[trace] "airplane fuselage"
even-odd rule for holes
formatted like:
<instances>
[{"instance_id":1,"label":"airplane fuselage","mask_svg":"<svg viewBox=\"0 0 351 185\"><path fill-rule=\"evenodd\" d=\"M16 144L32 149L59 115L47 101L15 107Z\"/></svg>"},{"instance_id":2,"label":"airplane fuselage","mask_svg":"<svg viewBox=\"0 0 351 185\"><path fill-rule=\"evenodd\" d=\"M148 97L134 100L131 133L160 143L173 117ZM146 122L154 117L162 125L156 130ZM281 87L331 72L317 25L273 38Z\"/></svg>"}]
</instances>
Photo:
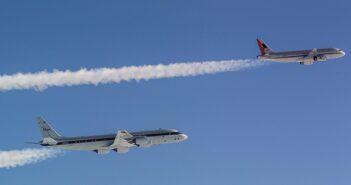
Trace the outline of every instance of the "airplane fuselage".
<instances>
[{"instance_id":1,"label":"airplane fuselage","mask_svg":"<svg viewBox=\"0 0 351 185\"><path fill-rule=\"evenodd\" d=\"M320 48L322 49L317 49L315 54L313 57L309 58L308 57L310 53L312 50L289 51L285 52L274 52L268 53L265 55L259 55L260 59L276 61L277 62L299 62L307 60L314 61L324 61L326 60L339 58L344 56L345 54L343 51L337 48Z\"/></svg>"},{"instance_id":2,"label":"airplane fuselage","mask_svg":"<svg viewBox=\"0 0 351 185\"><path fill-rule=\"evenodd\" d=\"M115 134L110 134L106 135L102 135L79 137L62 137L55 140L57 142L53 143L45 142L41 141L41 145L47 147L63 149L70 150L87 150L94 151L98 153L107 153L112 149L108 147L110 147L114 142L117 135ZM164 144L175 143L183 141L187 139L186 135L181 133L176 130L170 129L161 129L157 130L146 131L136 132L129 132L133 136L125 140L131 145L127 148L134 146L139 147L149 147L153 145Z\"/></svg>"},{"instance_id":3,"label":"airplane fuselage","mask_svg":"<svg viewBox=\"0 0 351 185\"><path fill-rule=\"evenodd\" d=\"M285 63L292 62L298 62L301 64L306 65L310 65L318 61L325 61L327 60L339 58L344 56L345 52L338 48L316 48L309 50L290 51L282 52L276 52L271 49L263 40L258 38L256 40L260 51L260 55L257 56L259 59Z\"/></svg>"}]
</instances>

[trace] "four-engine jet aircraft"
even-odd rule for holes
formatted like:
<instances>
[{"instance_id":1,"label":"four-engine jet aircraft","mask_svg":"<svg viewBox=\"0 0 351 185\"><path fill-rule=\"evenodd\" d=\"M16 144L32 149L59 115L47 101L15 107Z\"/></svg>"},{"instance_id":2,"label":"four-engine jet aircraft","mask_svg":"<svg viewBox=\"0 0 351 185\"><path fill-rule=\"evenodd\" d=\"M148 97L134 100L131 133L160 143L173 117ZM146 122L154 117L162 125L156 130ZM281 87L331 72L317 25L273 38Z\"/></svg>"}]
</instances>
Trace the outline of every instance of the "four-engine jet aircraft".
<instances>
[{"instance_id":1,"label":"four-engine jet aircraft","mask_svg":"<svg viewBox=\"0 0 351 185\"><path fill-rule=\"evenodd\" d=\"M260 54L257 58L265 60L267 60L279 62L298 62L303 65L311 65L315 62L320 61L325 61L330 59L334 59L342 57L345 55L345 52L338 48L316 48L309 50L292 51L282 52L275 52L265 43L260 39L258 37L257 42L258 46L260 50Z\"/></svg>"},{"instance_id":2,"label":"four-engine jet aircraft","mask_svg":"<svg viewBox=\"0 0 351 185\"><path fill-rule=\"evenodd\" d=\"M147 131L134 132L130 132L130 133L125 130L119 130L117 134L101 135L94 136L76 137L63 137L58 134L44 119L39 117L37 120L43 139L38 144L49 147L62 149L75 150L84 150L93 151L99 154L104 154L108 153L112 150L120 153L124 153L128 152L129 148L135 146L144 148L159 144L177 143L183 141L187 139L187 135L184 134L173 129L162 129Z\"/></svg>"}]
</instances>

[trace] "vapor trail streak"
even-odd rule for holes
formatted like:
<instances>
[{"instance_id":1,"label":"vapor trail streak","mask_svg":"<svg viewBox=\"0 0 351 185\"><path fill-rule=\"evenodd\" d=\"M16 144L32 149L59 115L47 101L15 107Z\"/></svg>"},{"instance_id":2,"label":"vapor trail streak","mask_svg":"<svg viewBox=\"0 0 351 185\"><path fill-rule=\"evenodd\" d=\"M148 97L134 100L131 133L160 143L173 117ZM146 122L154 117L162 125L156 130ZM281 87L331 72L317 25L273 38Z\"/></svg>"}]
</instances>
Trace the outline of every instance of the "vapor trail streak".
<instances>
[{"instance_id":1,"label":"vapor trail streak","mask_svg":"<svg viewBox=\"0 0 351 185\"><path fill-rule=\"evenodd\" d=\"M180 63L175 63L166 65L162 64L156 65L131 66L116 68L106 68L86 69L84 68L77 71L69 71L71 70L61 71L55 70L51 72L44 71L35 73L18 73L11 75L0 75L0 91L18 90L27 89L43 90L49 87L57 86L56 87L90 84L96 85L110 83L119 83L123 81L128 81L135 80L135 81L166 78L193 76L231 71L238 71L263 65L263 62L252 60L227 60L225 61L212 61L202 62Z\"/></svg>"},{"instance_id":2,"label":"vapor trail streak","mask_svg":"<svg viewBox=\"0 0 351 185\"><path fill-rule=\"evenodd\" d=\"M58 153L59 151L55 150L45 149L25 149L21 150L0 151L0 168L11 168L25 165L39 162L49 158L55 157Z\"/></svg>"}]
</instances>

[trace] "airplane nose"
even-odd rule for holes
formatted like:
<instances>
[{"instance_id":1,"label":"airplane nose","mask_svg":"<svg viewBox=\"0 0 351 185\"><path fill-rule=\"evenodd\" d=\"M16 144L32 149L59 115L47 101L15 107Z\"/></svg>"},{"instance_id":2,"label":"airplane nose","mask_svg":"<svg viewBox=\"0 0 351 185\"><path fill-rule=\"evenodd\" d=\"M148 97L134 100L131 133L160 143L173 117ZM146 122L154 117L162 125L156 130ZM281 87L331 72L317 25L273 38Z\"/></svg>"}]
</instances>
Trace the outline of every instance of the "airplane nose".
<instances>
[{"instance_id":1,"label":"airplane nose","mask_svg":"<svg viewBox=\"0 0 351 185\"><path fill-rule=\"evenodd\" d=\"M181 134L181 136L183 140L187 140L188 136L184 134Z\"/></svg>"},{"instance_id":2,"label":"airplane nose","mask_svg":"<svg viewBox=\"0 0 351 185\"><path fill-rule=\"evenodd\" d=\"M341 55L344 56L345 56L346 53L344 51L340 51Z\"/></svg>"}]
</instances>

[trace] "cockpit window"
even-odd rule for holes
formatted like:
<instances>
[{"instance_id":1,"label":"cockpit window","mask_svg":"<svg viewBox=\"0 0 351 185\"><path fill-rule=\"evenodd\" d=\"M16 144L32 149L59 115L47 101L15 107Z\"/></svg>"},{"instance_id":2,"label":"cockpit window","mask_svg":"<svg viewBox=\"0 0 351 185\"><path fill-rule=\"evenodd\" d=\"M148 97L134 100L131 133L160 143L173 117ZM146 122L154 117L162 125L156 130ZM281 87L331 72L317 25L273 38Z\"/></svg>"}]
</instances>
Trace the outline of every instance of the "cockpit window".
<instances>
[{"instance_id":1,"label":"cockpit window","mask_svg":"<svg viewBox=\"0 0 351 185\"><path fill-rule=\"evenodd\" d=\"M182 134L180 132L170 132L169 135L175 135Z\"/></svg>"}]
</instances>

